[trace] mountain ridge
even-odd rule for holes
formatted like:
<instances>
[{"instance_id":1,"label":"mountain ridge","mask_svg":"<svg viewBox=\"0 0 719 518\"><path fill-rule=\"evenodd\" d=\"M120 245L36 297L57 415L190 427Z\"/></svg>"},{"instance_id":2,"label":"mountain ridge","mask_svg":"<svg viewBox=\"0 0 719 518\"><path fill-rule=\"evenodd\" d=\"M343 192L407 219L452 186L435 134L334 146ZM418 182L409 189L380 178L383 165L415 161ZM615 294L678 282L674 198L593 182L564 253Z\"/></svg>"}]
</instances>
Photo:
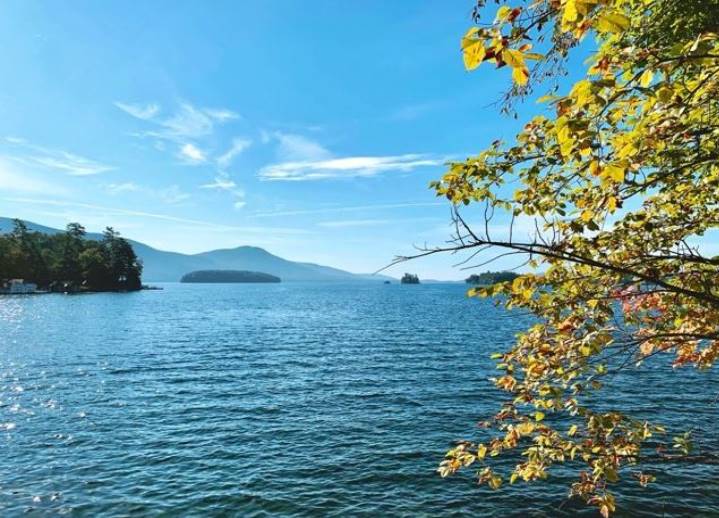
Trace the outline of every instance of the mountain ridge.
<instances>
[{"instance_id":1,"label":"mountain ridge","mask_svg":"<svg viewBox=\"0 0 719 518\"><path fill-rule=\"evenodd\" d=\"M143 260L143 282L179 282L183 275L198 270L245 270L262 272L280 277L284 281L370 281L397 280L388 276L367 274L358 274L332 267L306 262L292 261L275 255L260 247L249 245L243 245L233 248L226 248L191 254L160 250L138 241L126 238L132 245L136 253ZM63 232L62 230L23 220L31 231L51 234ZM0 233L7 233L13 229L13 219L0 216ZM87 233L87 239L99 239L103 236L98 233Z\"/></svg>"}]
</instances>

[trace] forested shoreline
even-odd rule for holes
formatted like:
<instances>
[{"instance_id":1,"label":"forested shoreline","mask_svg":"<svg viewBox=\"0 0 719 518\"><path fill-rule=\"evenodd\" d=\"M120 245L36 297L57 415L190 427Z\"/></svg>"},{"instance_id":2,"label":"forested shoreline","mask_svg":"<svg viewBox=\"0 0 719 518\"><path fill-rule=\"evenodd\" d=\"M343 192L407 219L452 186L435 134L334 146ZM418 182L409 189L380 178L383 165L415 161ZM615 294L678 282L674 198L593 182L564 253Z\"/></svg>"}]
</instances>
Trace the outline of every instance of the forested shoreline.
<instances>
[{"instance_id":1,"label":"forested shoreline","mask_svg":"<svg viewBox=\"0 0 719 518\"><path fill-rule=\"evenodd\" d=\"M20 279L37 284L38 288L43 290L69 292L96 291L136 291L142 288L141 276L142 266L130 243L111 227L107 227L100 240L86 239L86 229L78 223L68 223L65 233L47 234L30 231L24 222L16 219L13 230L7 234L0 235L0 281Z\"/></svg>"}]
</instances>

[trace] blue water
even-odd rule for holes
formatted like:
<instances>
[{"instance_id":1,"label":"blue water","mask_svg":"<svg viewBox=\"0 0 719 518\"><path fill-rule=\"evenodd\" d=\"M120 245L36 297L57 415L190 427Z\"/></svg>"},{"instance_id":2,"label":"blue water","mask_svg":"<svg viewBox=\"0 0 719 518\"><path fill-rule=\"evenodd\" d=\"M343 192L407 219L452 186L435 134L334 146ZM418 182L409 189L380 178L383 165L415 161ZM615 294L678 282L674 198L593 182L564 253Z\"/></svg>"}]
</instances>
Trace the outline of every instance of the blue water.
<instances>
[{"instance_id":1,"label":"blue water","mask_svg":"<svg viewBox=\"0 0 719 518\"><path fill-rule=\"evenodd\" d=\"M583 507L566 500L568 479L560 470L546 484L518 484L496 492L475 485L471 473L443 480L434 471L447 448L456 439L475 437L476 421L493 413L495 391L486 378L495 372L489 353L507 347L528 319L494 307L490 302L467 299L462 285L288 284L275 285L164 285L165 290L129 294L57 295L0 298L0 516L376 516L381 513L392 516L575 516ZM696 426L710 440L715 439L719 385L714 374L672 373L665 368L649 366L623 380L619 394L609 404L621 404L680 429ZM719 516L719 466L697 464L653 465L658 482L645 491L633 483L619 492L620 516Z\"/></svg>"}]
</instances>

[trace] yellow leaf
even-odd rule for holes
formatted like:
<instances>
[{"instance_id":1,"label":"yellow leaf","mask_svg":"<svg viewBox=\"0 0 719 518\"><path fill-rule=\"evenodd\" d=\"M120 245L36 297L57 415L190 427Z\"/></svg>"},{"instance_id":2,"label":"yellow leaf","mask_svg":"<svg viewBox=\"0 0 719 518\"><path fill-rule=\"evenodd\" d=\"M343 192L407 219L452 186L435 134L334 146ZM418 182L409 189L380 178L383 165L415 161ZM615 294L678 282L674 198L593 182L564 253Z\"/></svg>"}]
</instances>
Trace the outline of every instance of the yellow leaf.
<instances>
[{"instance_id":1,"label":"yellow leaf","mask_svg":"<svg viewBox=\"0 0 719 518\"><path fill-rule=\"evenodd\" d=\"M543 420L545 418L545 414L543 412L539 411L537 411L534 416L536 421L538 422Z\"/></svg>"},{"instance_id":2,"label":"yellow leaf","mask_svg":"<svg viewBox=\"0 0 719 518\"><path fill-rule=\"evenodd\" d=\"M578 13L576 4L576 0L567 0L564 10L562 21L563 24L576 21L578 17Z\"/></svg>"},{"instance_id":3,"label":"yellow leaf","mask_svg":"<svg viewBox=\"0 0 719 518\"><path fill-rule=\"evenodd\" d=\"M648 69L646 70L645 70L640 79L640 85L645 88L649 86L651 83L653 79L654 75L652 71Z\"/></svg>"},{"instance_id":4,"label":"yellow leaf","mask_svg":"<svg viewBox=\"0 0 719 518\"><path fill-rule=\"evenodd\" d=\"M581 214L581 218L586 224L594 218L594 214L590 211L588 210L584 210Z\"/></svg>"},{"instance_id":5,"label":"yellow leaf","mask_svg":"<svg viewBox=\"0 0 719 518\"><path fill-rule=\"evenodd\" d=\"M487 449L487 448L484 444L480 444L478 448L477 457L480 460L484 459L486 455Z\"/></svg>"},{"instance_id":6,"label":"yellow leaf","mask_svg":"<svg viewBox=\"0 0 719 518\"><path fill-rule=\"evenodd\" d=\"M511 12L511 8L510 7L505 5L505 6L500 7L497 12L495 19L495 21L500 22L505 21L509 16Z\"/></svg>"},{"instance_id":7,"label":"yellow leaf","mask_svg":"<svg viewBox=\"0 0 719 518\"><path fill-rule=\"evenodd\" d=\"M465 34L462 38L461 43L461 48L463 49L472 44L478 39L474 36L478 36L479 29L476 27L471 27Z\"/></svg>"},{"instance_id":8,"label":"yellow leaf","mask_svg":"<svg viewBox=\"0 0 719 518\"><path fill-rule=\"evenodd\" d=\"M482 62L486 54L486 50L482 41L477 38L479 32L479 28L473 27L467 31L461 41L461 46L463 53L463 57L464 65L467 70L472 70L478 67Z\"/></svg>"},{"instance_id":9,"label":"yellow leaf","mask_svg":"<svg viewBox=\"0 0 719 518\"><path fill-rule=\"evenodd\" d=\"M623 182L625 177L625 168L615 164L611 164L606 167L604 171L604 175L609 177L616 182L619 183Z\"/></svg>"},{"instance_id":10,"label":"yellow leaf","mask_svg":"<svg viewBox=\"0 0 719 518\"><path fill-rule=\"evenodd\" d=\"M597 30L604 33L608 32L617 33L627 29L630 25L630 19L623 15L618 13L605 13L599 17L597 25Z\"/></svg>"},{"instance_id":11,"label":"yellow leaf","mask_svg":"<svg viewBox=\"0 0 719 518\"><path fill-rule=\"evenodd\" d=\"M529 73L528 69L524 68L514 68L512 73L512 77L515 83L519 85L519 86L523 86L527 84L528 80Z\"/></svg>"},{"instance_id":12,"label":"yellow leaf","mask_svg":"<svg viewBox=\"0 0 719 518\"><path fill-rule=\"evenodd\" d=\"M502 52L502 58L507 64L513 68L519 68L524 66L524 58L522 52L515 50L511 49L507 49Z\"/></svg>"},{"instance_id":13,"label":"yellow leaf","mask_svg":"<svg viewBox=\"0 0 719 518\"><path fill-rule=\"evenodd\" d=\"M616 210L617 204L617 200L614 196L610 196L608 200L607 201L607 207L610 212L614 212Z\"/></svg>"},{"instance_id":14,"label":"yellow leaf","mask_svg":"<svg viewBox=\"0 0 719 518\"><path fill-rule=\"evenodd\" d=\"M486 54L486 50L482 42L478 40L474 43L468 46L463 49L463 61L466 70L470 71L476 69L482 62Z\"/></svg>"},{"instance_id":15,"label":"yellow leaf","mask_svg":"<svg viewBox=\"0 0 719 518\"><path fill-rule=\"evenodd\" d=\"M568 436L572 437L576 434L577 430L577 426L576 425L572 425L568 431L567 434Z\"/></svg>"}]
</instances>

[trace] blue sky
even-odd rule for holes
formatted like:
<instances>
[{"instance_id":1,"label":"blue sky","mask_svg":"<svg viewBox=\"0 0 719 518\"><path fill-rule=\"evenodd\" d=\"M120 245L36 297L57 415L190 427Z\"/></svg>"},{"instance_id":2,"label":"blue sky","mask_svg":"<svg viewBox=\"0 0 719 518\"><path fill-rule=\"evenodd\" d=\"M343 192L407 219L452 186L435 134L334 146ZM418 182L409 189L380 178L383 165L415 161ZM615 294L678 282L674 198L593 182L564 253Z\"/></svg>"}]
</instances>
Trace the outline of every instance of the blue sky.
<instances>
[{"instance_id":1,"label":"blue sky","mask_svg":"<svg viewBox=\"0 0 719 518\"><path fill-rule=\"evenodd\" d=\"M71 3L7 0L0 7L0 214L58 227L78 220L94 231L111 224L124 235L162 249L189 252L254 244L289 259L311 261L359 272L374 271L418 244L442 244L450 234L448 205L428 190L429 181L440 177L447 159L467 157L497 138L511 138L519 123L499 114L495 103L509 83L508 72L482 68L474 74L463 71L458 41L469 26L472 2L361 1L105 2L76 1ZM416 272L426 278L462 278L468 274L451 267L459 258L446 256L401 265L389 273Z\"/></svg>"}]
</instances>

